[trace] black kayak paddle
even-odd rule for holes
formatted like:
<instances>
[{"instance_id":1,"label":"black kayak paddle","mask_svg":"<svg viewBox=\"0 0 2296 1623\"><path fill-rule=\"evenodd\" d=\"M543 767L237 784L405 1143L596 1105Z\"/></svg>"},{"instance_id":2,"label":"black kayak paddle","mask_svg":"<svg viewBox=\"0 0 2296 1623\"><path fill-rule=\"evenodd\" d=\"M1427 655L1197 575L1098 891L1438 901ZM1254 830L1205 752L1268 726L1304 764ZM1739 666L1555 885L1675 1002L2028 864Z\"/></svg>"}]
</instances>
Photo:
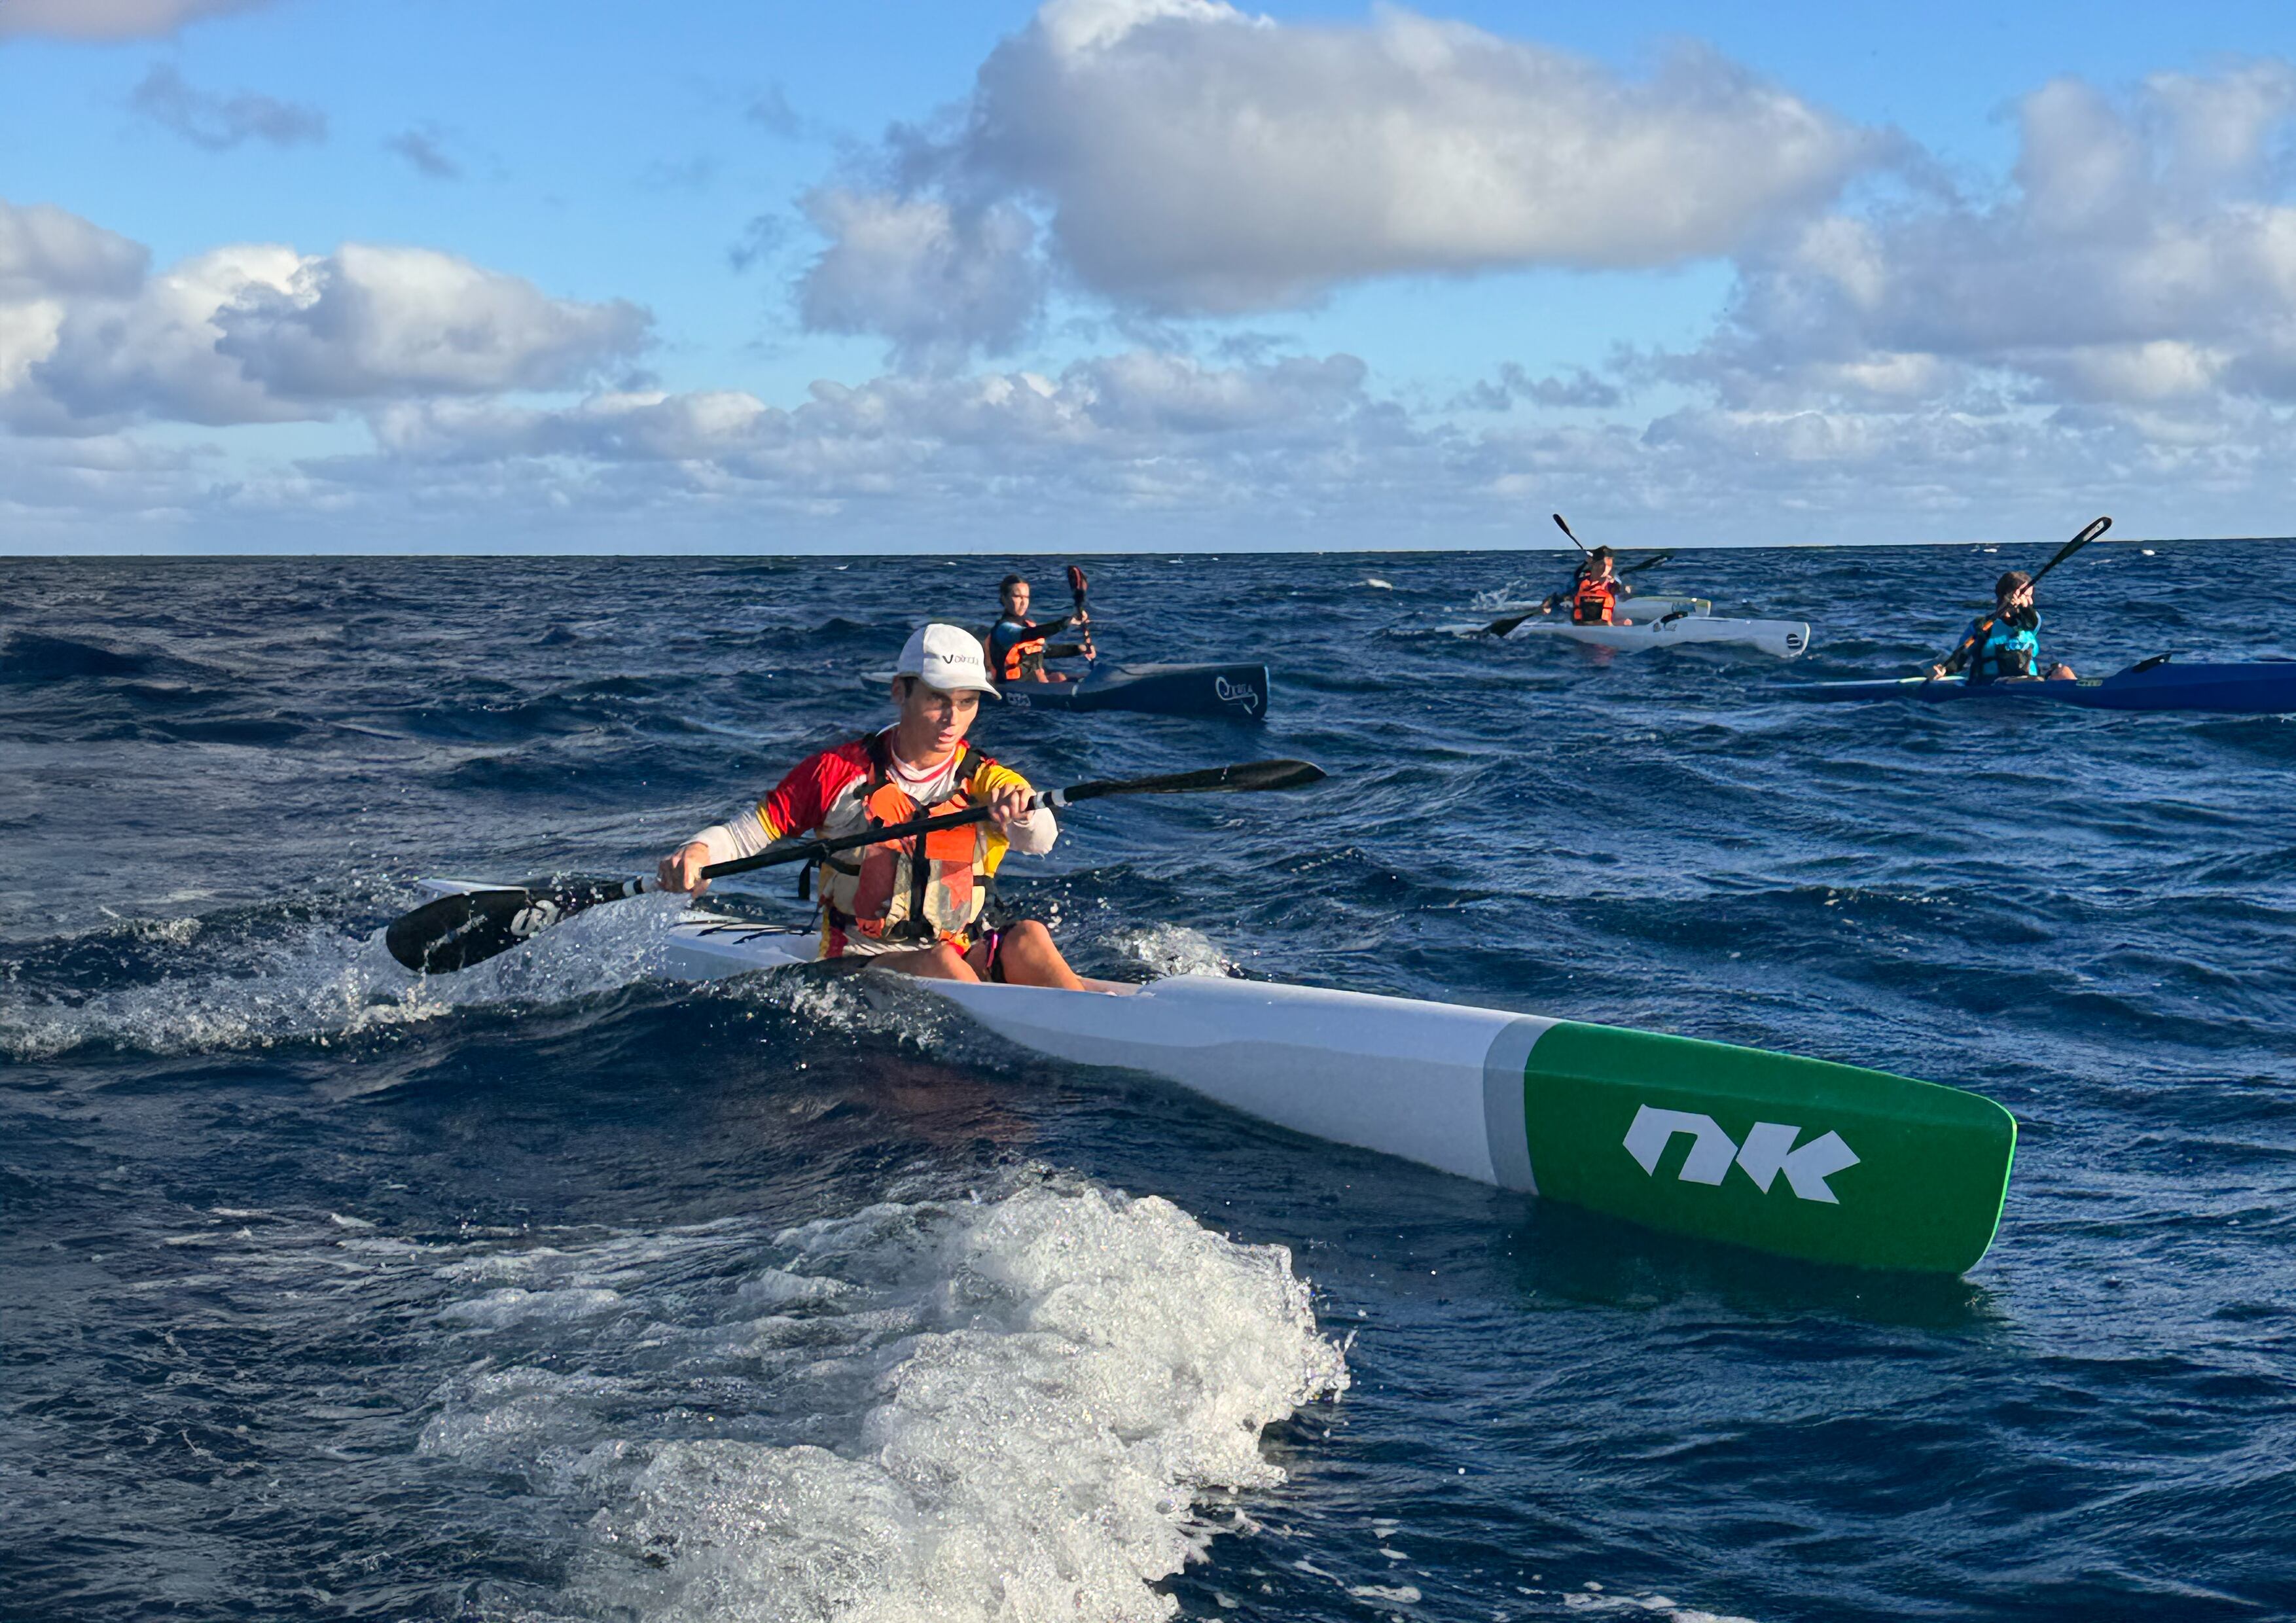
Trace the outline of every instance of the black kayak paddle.
<instances>
[{"instance_id":1,"label":"black kayak paddle","mask_svg":"<svg viewBox=\"0 0 2296 1623\"><path fill-rule=\"evenodd\" d=\"M572 881L543 886L485 889L440 897L398 917L385 930L385 947L400 965L422 974L461 971L513 948L541 930L591 906L664 889L655 879ZM1120 796L1275 791L1307 787L1327 775L1308 762L1280 758L1126 781L1093 781L1036 795L1030 809ZM985 805L832 839L784 840L754 855L706 866L701 875L712 880L774 866L816 860L841 852L988 820L991 809Z\"/></svg>"}]
</instances>

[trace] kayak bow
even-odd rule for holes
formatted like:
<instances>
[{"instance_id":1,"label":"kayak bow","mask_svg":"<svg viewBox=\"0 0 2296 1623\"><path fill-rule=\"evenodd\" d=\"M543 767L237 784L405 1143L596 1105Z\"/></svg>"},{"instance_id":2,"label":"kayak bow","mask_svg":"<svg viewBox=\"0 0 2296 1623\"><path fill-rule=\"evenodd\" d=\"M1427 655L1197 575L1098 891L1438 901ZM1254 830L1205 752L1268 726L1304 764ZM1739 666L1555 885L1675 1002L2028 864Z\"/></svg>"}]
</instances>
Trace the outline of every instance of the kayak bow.
<instances>
[{"instance_id":1,"label":"kayak bow","mask_svg":"<svg viewBox=\"0 0 2296 1623\"><path fill-rule=\"evenodd\" d=\"M1203 975L1179 975L1136 985L1095 980L1086 991L902 978L900 987L949 1000L981 1026L1021 1046L1062 1061L1146 1072L1286 1128L1661 1229L1800 1258L1866 1267L1960 1274L1984 1255L1997 1225L2013 1151L2015 1121L2000 1105L1971 1093L1867 1070L1715 1043L1462 1005ZM815 962L816 937L692 912L668 931L664 968L674 978L704 980ZM437 881L440 895L480 887Z\"/></svg>"}]
</instances>

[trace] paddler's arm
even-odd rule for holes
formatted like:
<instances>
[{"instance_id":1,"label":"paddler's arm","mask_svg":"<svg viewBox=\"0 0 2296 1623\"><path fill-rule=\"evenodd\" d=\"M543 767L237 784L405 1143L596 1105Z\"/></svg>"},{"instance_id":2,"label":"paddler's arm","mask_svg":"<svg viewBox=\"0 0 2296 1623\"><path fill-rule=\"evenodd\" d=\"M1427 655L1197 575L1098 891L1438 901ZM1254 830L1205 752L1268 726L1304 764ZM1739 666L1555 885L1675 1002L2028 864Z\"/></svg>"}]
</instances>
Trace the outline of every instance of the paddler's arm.
<instances>
[{"instance_id":1,"label":"paddler's arm","mask_svg":"<svg viewBox=\"0 0 2296 1623\"><path fill-rule=\"evenodd\" d=\"M1925 674L1933 680L1959 672L1972 657L1980 640L1991 627L1992 616L1973 625L1953 651L1945 660L1931 666Z\"/></svg>"},{"instance_id":2,"label":"paddler's arm","mask_svg":"<svg viewBox=\"0 0 2296 1623\"><path fill-rule=\"evenodd\" d=\"M983 765L972 779L971 791L976 798L987 798L991 807L991 828L1013 851L1031 857L1050 851L1059 833L1056 820L1050 807L1027 808L1034 792L1029 782L1018 774L992 761Z\"/></svg>"},{"instance_id":3,"label":"paddler's arm","mask_svg":"<svg viewBox=\"0 0 2296 1623\"><path fill-rule=\"evenodd\" d=\"M788 834L820 826L831 798L852 768L840 751L825 751L797 765L768 795L733 819L701 831L660 862L657 876L663 888L698 896L709 888L701 870L715 863L756 855Z\"/></svg>"}]
</instances>

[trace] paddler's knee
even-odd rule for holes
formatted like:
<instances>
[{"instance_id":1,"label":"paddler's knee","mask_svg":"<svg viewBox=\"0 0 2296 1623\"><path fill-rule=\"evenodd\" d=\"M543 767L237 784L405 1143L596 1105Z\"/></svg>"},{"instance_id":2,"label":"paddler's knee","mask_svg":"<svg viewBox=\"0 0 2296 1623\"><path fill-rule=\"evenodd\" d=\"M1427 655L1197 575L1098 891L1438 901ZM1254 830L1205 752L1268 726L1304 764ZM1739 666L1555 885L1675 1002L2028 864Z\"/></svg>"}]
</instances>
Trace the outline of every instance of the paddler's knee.
<instances>
[{"instance_id":1,"label":"paddler's knee","mask_svg":"<svg viewBox=\"0 0 2296 1623\"><path fill-rule=\"evenodd\" d=\"M1013 983L1078 989L1083 985L1062 955L1048 930L1037 921L1022 920L1004 930L998 949L998 968L1003 979Z\"/></svg>"},{"instance_id":2,"label":"paddler's knee","mask_svg":"<svg viewBox=\"0 0 2296 1623\"><path fill-rule=\"evenodd\" d=\"M927 955L931 960L931 967L925 971L938 978L964 980L973 980L979 979L960 950L950 942L943 941L933 946Z\"/></svg>"},{"instance_id":3,"label":"paddler's knee","mask_svg":"<svg viewBox=\"0 0 2296 1623\"><path fill-rule=\"evenodd\" d=\"M2060 663L2054 666L2047 673L2048 678L2054 680L2078 680L2077 676L2072 668L2066 664Z\"/></svg>"}]
</instances>

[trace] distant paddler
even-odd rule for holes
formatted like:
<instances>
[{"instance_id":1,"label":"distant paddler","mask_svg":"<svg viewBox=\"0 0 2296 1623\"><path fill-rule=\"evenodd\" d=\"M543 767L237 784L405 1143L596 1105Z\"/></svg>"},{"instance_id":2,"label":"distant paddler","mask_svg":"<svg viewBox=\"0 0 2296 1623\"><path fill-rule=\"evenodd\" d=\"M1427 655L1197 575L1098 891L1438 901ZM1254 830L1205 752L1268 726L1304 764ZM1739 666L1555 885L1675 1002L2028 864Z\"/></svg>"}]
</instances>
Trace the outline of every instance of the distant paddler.
<instances>
[{"instance_id":1,"label":"distant paddler","mask_svg":"<svg viewBox=\"0 0 2296 1623\"><path fill-rule=\"evenodd\" d=\"M2011 570L1997 578L1994 610L1974 620L1948 659L1931 667L1926 675L1933 680L1967 668L1967 683L1973 686L2004 680L2074 679L2075 671L2061 662L2042 669L2038 635L2040 617L2035 603L2035 578L2023 570Z\"/></svg>"},{"instance_id":2,"label":"distant paddler","mask_svg":"<svg viewBox=\"0 0 2296 1623\"><path fill-rule=\"evenodd\" d=\"M1629 625L1635 622L1618 612L1624 600L1633 595L1634 587L1619 576L1612 549L1602 545L1588 553L1569 586L1544 600L1538 611L1544 615L1566 608L1574 625Z\"/></svg>"},{"instance_id":3,"label":"distant paddler","mask_svg":"<svg viewBox=\"0 0 2296 1623\"><path fill-rule=\"evenodd\" d=\"M1001 615L984 638L989 667L998 679L1008 683L1073 681L1077 676L1046 669L1046 660L1082 656L1088 660L1097 660L1080 591L1074 612L1041 624L1029 618L1031 584L1019 574L1010 574L999 584ZM1074 627L1084 632L1078 642L1056 645L1049 643L1049 637Z\"/></svg>"},{"instance_id":4,"label":"distant paddler","mask_svg":"<svg viewBox=\"0 0 2296 1623\"><path fill-rule=\"evenodd\" d=\"M821 957L869 957L873 965L931 978L1080 989L1082 985L1040 922L993 918L993 875L1009 851L1038 856L1051 849L1058 832L1052 809L1032 806L1030 783L964 742L985 694L995 695L980 641L959 627L929 623L909 636L890 685L896 722L879 732L814 755L796 766L768 795L736 818L704 830L660 862L660 887L697 896L707 889L709 865L756 856L778 841L809 832L831 839L986 806L988 820L874 844L820 860Z\"/></svg>"}]
</instances>

